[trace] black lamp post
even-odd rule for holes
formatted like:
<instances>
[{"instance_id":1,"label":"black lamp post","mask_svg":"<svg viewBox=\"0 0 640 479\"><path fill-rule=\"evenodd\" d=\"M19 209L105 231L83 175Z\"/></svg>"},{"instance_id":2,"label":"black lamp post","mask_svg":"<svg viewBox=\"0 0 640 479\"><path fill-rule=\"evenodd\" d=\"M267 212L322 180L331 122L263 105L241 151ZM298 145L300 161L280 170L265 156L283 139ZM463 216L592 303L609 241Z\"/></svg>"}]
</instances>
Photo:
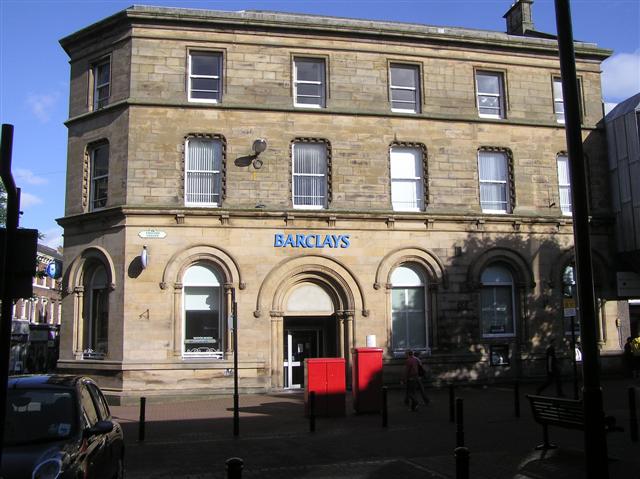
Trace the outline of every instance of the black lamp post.
<instances>
[{"instance_id":1,"label":"black lamp post","mask_svg":"<svg viewBox=\"0 0 640 479\"><path fill-rule=\"evenodd\" d=\"M583 152L574 46L569 0L555 0L555 4L559 54L565 112L566 137L569 156L570 179L572 198L574 241L576 254L577 289L583 352L583 395L585 424L584 433L585 477L589 479L608 479L608 459L599 366L599 354L596 333L597 324L596 305L591 258L587 183L585 161Z\"/></svg>"},{"instance_id":2,"label":"black lamp post","mask_svg":"<svg viewBox=\"0 0 640 479\"><path fill-rule=\"evenodd\" d=\"M233 347L234 369L234 388L233 401L234 405L233 428L234 437L239 435L239 395L238 388L239 384L238 379L238 344L237 321L237 305L235 295L235 288L231 288L232 312L232 335Z\"/></svg>"}]
</instances>

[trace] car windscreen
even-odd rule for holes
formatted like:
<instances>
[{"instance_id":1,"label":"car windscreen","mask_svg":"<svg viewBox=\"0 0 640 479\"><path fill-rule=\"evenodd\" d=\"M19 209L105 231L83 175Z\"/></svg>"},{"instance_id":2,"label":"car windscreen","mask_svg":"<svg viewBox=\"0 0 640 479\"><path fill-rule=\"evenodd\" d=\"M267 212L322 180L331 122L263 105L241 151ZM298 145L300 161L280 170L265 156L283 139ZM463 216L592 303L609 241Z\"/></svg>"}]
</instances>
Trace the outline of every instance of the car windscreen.
<instances>
[{"instance_id":1,"label":"car windscreen","mask_svg":"<svg viewBox=\"0 0 640 479\"><path fill-rule=\"evenodd\" d=\"M63 440L75 433L77 426L74 401L71 391L49 389L8 389L7 408L5 426L5 444L13 445Z\"/></svg>"}]
</instances>

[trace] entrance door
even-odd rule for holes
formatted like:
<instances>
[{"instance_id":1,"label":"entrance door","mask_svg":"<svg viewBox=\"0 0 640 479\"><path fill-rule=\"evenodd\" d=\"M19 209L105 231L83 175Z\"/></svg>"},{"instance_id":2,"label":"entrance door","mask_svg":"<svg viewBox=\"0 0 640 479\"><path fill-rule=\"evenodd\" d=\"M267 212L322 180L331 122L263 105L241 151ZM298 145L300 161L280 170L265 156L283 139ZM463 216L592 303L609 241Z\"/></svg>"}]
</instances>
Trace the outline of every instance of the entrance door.
<instances>
[{"instance_id":1,"label":"entrance door","mask_svg":"<svg viewBox=\"0 0 640 479\"><path fill-rule=\"evenodd\" d=\"M315 358L320 356L320 349L322 330L318 328L312 329L289 329L285 331L284 365L285 379L285 388L294 389L304 388L304 359L309 358Z\"/></svg>"}]
</instances>

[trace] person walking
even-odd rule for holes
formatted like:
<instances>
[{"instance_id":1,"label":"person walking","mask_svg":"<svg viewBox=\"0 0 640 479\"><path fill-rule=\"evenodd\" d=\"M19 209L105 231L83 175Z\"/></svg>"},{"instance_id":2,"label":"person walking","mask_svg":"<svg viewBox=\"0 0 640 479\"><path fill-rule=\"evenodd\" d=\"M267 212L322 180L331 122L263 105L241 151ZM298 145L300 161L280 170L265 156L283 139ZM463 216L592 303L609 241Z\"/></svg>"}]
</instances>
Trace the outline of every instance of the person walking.
<instances>
[{"instance_id":1,"label":"person walking","mask_svg":"<svg viewBox=\"0 0 640 479\"><path fill-rule=\"evenodd\" d=\"M429 403L429 399L427 398L422 385L420 377L421 376L420 371L424 371L421 361L415 356L412 350L407 350L403 378L406 387L405 394L405 404L408 405L411 411L417 411L418 405L417 393L420 392L425 405Z\"/></svg>"},{"instance_id":2,"label":"person walking","mask_svg":"<svg viewBox=\"0 0 640 479\"><path fill-rule=\"evenodd\" d=\"M623 351L623 359L626 372L629 377L634 378L636 376L634 360L635 359L632 351L633 343L633 339L630 335L626 341Z\"/></svg>"},{"instance_id":3,"label":"person walking","mask_svg":"<svg viewBox=\"0 0 640 479\"><path fill-rule=\"evenodd\" d=\"M562 390L561 376L555 349L555 338L551 338L545 352L546 373L547 377L545 382L537 388L536 394L539 395L548 387L554 383L556 387L556 393L558 397L564 397L564 394Z\"/></svg>"},{"instance_id":4,"label":"person walking","mask_svg":"<svg viewBox=\"0 0 640 479\"><path fill-rule=\"evenodd\" d=\"M405 384L405 404L409 407L411 411L416 411L418 407L418 401L416 397L417 387L417 383L419 379L419 374L418 361L415 357L412 350L407 350L403 376L403 380Z\"/></svg>"}]
</instances>

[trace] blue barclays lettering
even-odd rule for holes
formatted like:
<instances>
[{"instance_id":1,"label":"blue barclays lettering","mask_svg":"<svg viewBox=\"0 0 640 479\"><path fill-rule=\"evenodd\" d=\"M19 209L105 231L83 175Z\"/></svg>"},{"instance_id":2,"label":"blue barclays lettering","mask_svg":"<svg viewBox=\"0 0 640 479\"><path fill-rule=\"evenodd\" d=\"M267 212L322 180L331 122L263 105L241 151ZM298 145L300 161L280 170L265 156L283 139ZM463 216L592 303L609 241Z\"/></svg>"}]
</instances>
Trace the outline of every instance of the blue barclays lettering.
<instances>
[{"instance_id":1,"label":"blue barclays lettering","mask_svg":"<svg viewBox=\"0 0 640 479\"><path fill-rule=\"evenodd\" d=\"M300 233L292 234L275 233L274 238L274 247L283 248L289 247L294 248L329 248L333 249L338 248L348 248L350 245L350 235L334 235L304 234Z\"/></svg>"},{"instance_id":2,"label":"blue barclays lettering","mask_svg":"<svg viewBox=\"0 0 640 479\"><path fill-rule=\"evenodd\" d=\"M284 244L284 247L290 246L292 247L296 247L293 235L292 234L288 234Z\"/></svg>"},{"instance_id":3,"label":"blue barclays lettering","mask_svg":"<svg viewBox=\"0 0 640 479\"><path fill-rule=\"evenodd\" d=\"M333 242L333 239L331 235L326 235L322 244L322 247L328 246L330 248L335 248L335 246Z\"/></svg>"}]
</instances>

